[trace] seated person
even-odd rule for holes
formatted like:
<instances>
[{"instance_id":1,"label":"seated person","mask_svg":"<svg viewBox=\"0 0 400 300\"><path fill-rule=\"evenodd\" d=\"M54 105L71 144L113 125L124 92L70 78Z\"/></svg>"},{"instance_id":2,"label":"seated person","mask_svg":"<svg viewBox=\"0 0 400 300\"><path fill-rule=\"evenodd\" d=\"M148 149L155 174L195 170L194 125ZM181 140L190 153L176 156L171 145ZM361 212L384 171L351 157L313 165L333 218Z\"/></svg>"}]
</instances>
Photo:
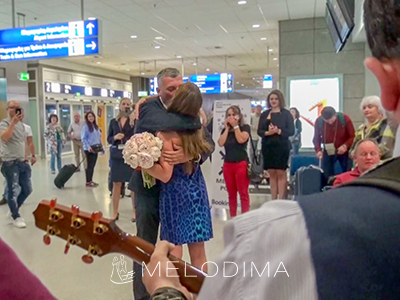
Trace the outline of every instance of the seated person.
<instances>
[{"instance_id":1,"label":"seated person","mask_svg":"<svg viewBox=\"0 0 400 300\"><path fill-rule=\"evenodd\" d=\"M375 166L379 163L381 156L378 144L374 140L368 139L360 140L355 147L354 154L355 169L351 171L343 173L337 176L333 186L337 186L344 183L351 181L357 178L362 174Z\"/></svg>"}]
</instances>

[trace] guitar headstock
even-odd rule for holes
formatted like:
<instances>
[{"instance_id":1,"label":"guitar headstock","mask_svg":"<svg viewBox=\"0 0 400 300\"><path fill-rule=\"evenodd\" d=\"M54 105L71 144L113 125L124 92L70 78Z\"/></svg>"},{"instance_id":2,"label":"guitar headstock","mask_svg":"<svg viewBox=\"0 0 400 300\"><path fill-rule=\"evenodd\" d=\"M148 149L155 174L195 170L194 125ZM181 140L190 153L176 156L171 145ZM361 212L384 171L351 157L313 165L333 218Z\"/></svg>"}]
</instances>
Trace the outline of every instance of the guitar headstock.
<instances>
[{"instance_id":1,"label":"guitar headstock","mask_svg":"<svg viewBox=\"0 0 400 300\"><path fill-rule=\"evenodd\" d=\"M113 246L117 245L121 239L122 231L116 226L114 221L102 217L102 213L97 211L91 214L84 212L80 212L79 206L73 204L71 208L63 205L57 204L55 199L49 201L45 200L41 201L34 213L35 221L36 226L46 232L43 238L44 243L48 246L51 242L51 236L56 236L67 241L64 251L66 255L70 247L74 245L87 250L87 254L81 257L85 263L93 263L93 256L102 256L109 253L114 252Z\"/></svg>"}]
</instances>

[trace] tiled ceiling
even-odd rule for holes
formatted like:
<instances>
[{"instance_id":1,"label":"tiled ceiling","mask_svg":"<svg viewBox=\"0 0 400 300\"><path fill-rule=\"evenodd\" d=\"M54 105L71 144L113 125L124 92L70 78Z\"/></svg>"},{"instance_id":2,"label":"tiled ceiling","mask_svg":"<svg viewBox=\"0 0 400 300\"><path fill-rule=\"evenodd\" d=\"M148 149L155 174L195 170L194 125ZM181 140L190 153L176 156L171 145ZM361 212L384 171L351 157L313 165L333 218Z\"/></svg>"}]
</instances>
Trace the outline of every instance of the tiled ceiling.
<instances>
[{"instance_id":1,"label":"tiled ceiling","mask_svg":"<svg viewBox=\"0 0 400 300\"><path fill-rule=\"evenodd\" d=\"M324 15L326 0L247 0L247 4L239 5L237 0L85 0L84 5L85 18L95 17L102 21L103 37L103 54L99 57L83 57L67 59L77 63L94 66L137 76L154 76L158 70L168 66L183 69L185 74L202 74L227 71L234 73L235 83L243 84L243 88L261 88L261 79L263 74L271 74L278 75L278 47L279 43L278 20L306 18ZM25 24L21 18L20 26L62 22L79 20L81 16L80 0L16 0L16 12L25 14ZM0 29L11 28L11 0L0 0ZM258 24L259 28L253 28L253 24Z\"/></svg>"}]
</instances>

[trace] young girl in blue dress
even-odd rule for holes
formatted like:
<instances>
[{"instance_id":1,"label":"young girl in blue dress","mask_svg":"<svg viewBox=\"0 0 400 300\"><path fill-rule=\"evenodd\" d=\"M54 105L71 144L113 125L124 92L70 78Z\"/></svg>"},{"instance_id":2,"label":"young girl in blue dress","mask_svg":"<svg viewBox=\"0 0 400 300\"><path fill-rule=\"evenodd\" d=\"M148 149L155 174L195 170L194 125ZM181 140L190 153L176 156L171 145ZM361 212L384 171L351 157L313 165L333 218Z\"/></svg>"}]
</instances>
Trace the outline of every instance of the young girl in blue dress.
<instances>
[{"instance_id":1,"label":"young girl in blue dress","mask_svg":"<svg viewBox=\"0 0 400 300\"><path fill-rule=\"evenodd\" d=\"M187 243L192 265L207 272L205 248L204 243L213 237L210 208L205 180L198 164L192 161L179 165L173 166L166 162L161 155L159 162L145 172L162 181L160 199L161 239L177 245L171 254L179 258L182 258L182 245ZM175 146L181 146L187 156L196 160L203 153L211 151L211 145L205 141L203 129L194 131L178 132L159 132L157 136L163 141L163 151L173 151ZM200 109L202 105L202 96L197 86L191 83L184 83L178 90L167 112L189 116L193 118L198 118Z\"/></svg>"}]
</instances>

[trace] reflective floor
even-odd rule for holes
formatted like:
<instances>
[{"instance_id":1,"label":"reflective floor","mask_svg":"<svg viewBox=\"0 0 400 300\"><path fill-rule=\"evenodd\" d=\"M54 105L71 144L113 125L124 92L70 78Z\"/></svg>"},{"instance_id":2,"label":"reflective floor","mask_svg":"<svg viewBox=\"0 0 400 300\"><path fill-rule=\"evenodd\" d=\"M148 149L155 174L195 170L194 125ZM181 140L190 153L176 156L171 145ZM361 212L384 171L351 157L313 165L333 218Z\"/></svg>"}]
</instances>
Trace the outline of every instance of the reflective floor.
<instances>
[{"instance_id":1,"label":"reflective floor","mask_svg":"<svg viewBox=\"0 0 400 300\"><path fill-rule=\"evenodd\" d=\"M65 241L57 238L52 238L51 245L47 246L43 243L44 232L35 227L32 213L42 199L50 199L55 196L59 203L68 206L77 203L82 211L91 212L98 210L102 211L105 217L111 217L111 199L107 186L108 163L108 157L100 157L95 170L94 181L100 183L99 187L91 189L85 187L85 177L84 172L76 173L68 183L65 189L59 191L53 184L54 175L50 174L48 161L40 161L33 167L32 176L34 190L21 209L21 215L25 218L28 227L24 230L13 227L11 219L5 216L9 209L7 205L0 206L0 235L3 240L10 245L24 263L48 288L57 299L133 299L132 288L132 283L116 284L110 281L114 254L107 255L101 258L95 258L93 264L88 265L82 262L81 258L86 252L80 248L72 246L67 255L64 254ZM215 260L223 250L223 228L228 216L227 212L221 209L213 210L213 218L214 238L206 244L207 260ZM131 234L135 234L136 230L135 224L131 222L132 212L132 205L129 197L124 197L120 203L120 218L117 224L123 230ZM251 195L251 209L255 209L268 200L268 195ZM203 173L209 186L211 170L209 162L203 165ZM63 164L72 163L72 157L63 158ZM132 270L132 262L127 258L128 263L127 270ZM184 259L188 260L188 255L186 251Z\"/></svg>"}]
</instances>

